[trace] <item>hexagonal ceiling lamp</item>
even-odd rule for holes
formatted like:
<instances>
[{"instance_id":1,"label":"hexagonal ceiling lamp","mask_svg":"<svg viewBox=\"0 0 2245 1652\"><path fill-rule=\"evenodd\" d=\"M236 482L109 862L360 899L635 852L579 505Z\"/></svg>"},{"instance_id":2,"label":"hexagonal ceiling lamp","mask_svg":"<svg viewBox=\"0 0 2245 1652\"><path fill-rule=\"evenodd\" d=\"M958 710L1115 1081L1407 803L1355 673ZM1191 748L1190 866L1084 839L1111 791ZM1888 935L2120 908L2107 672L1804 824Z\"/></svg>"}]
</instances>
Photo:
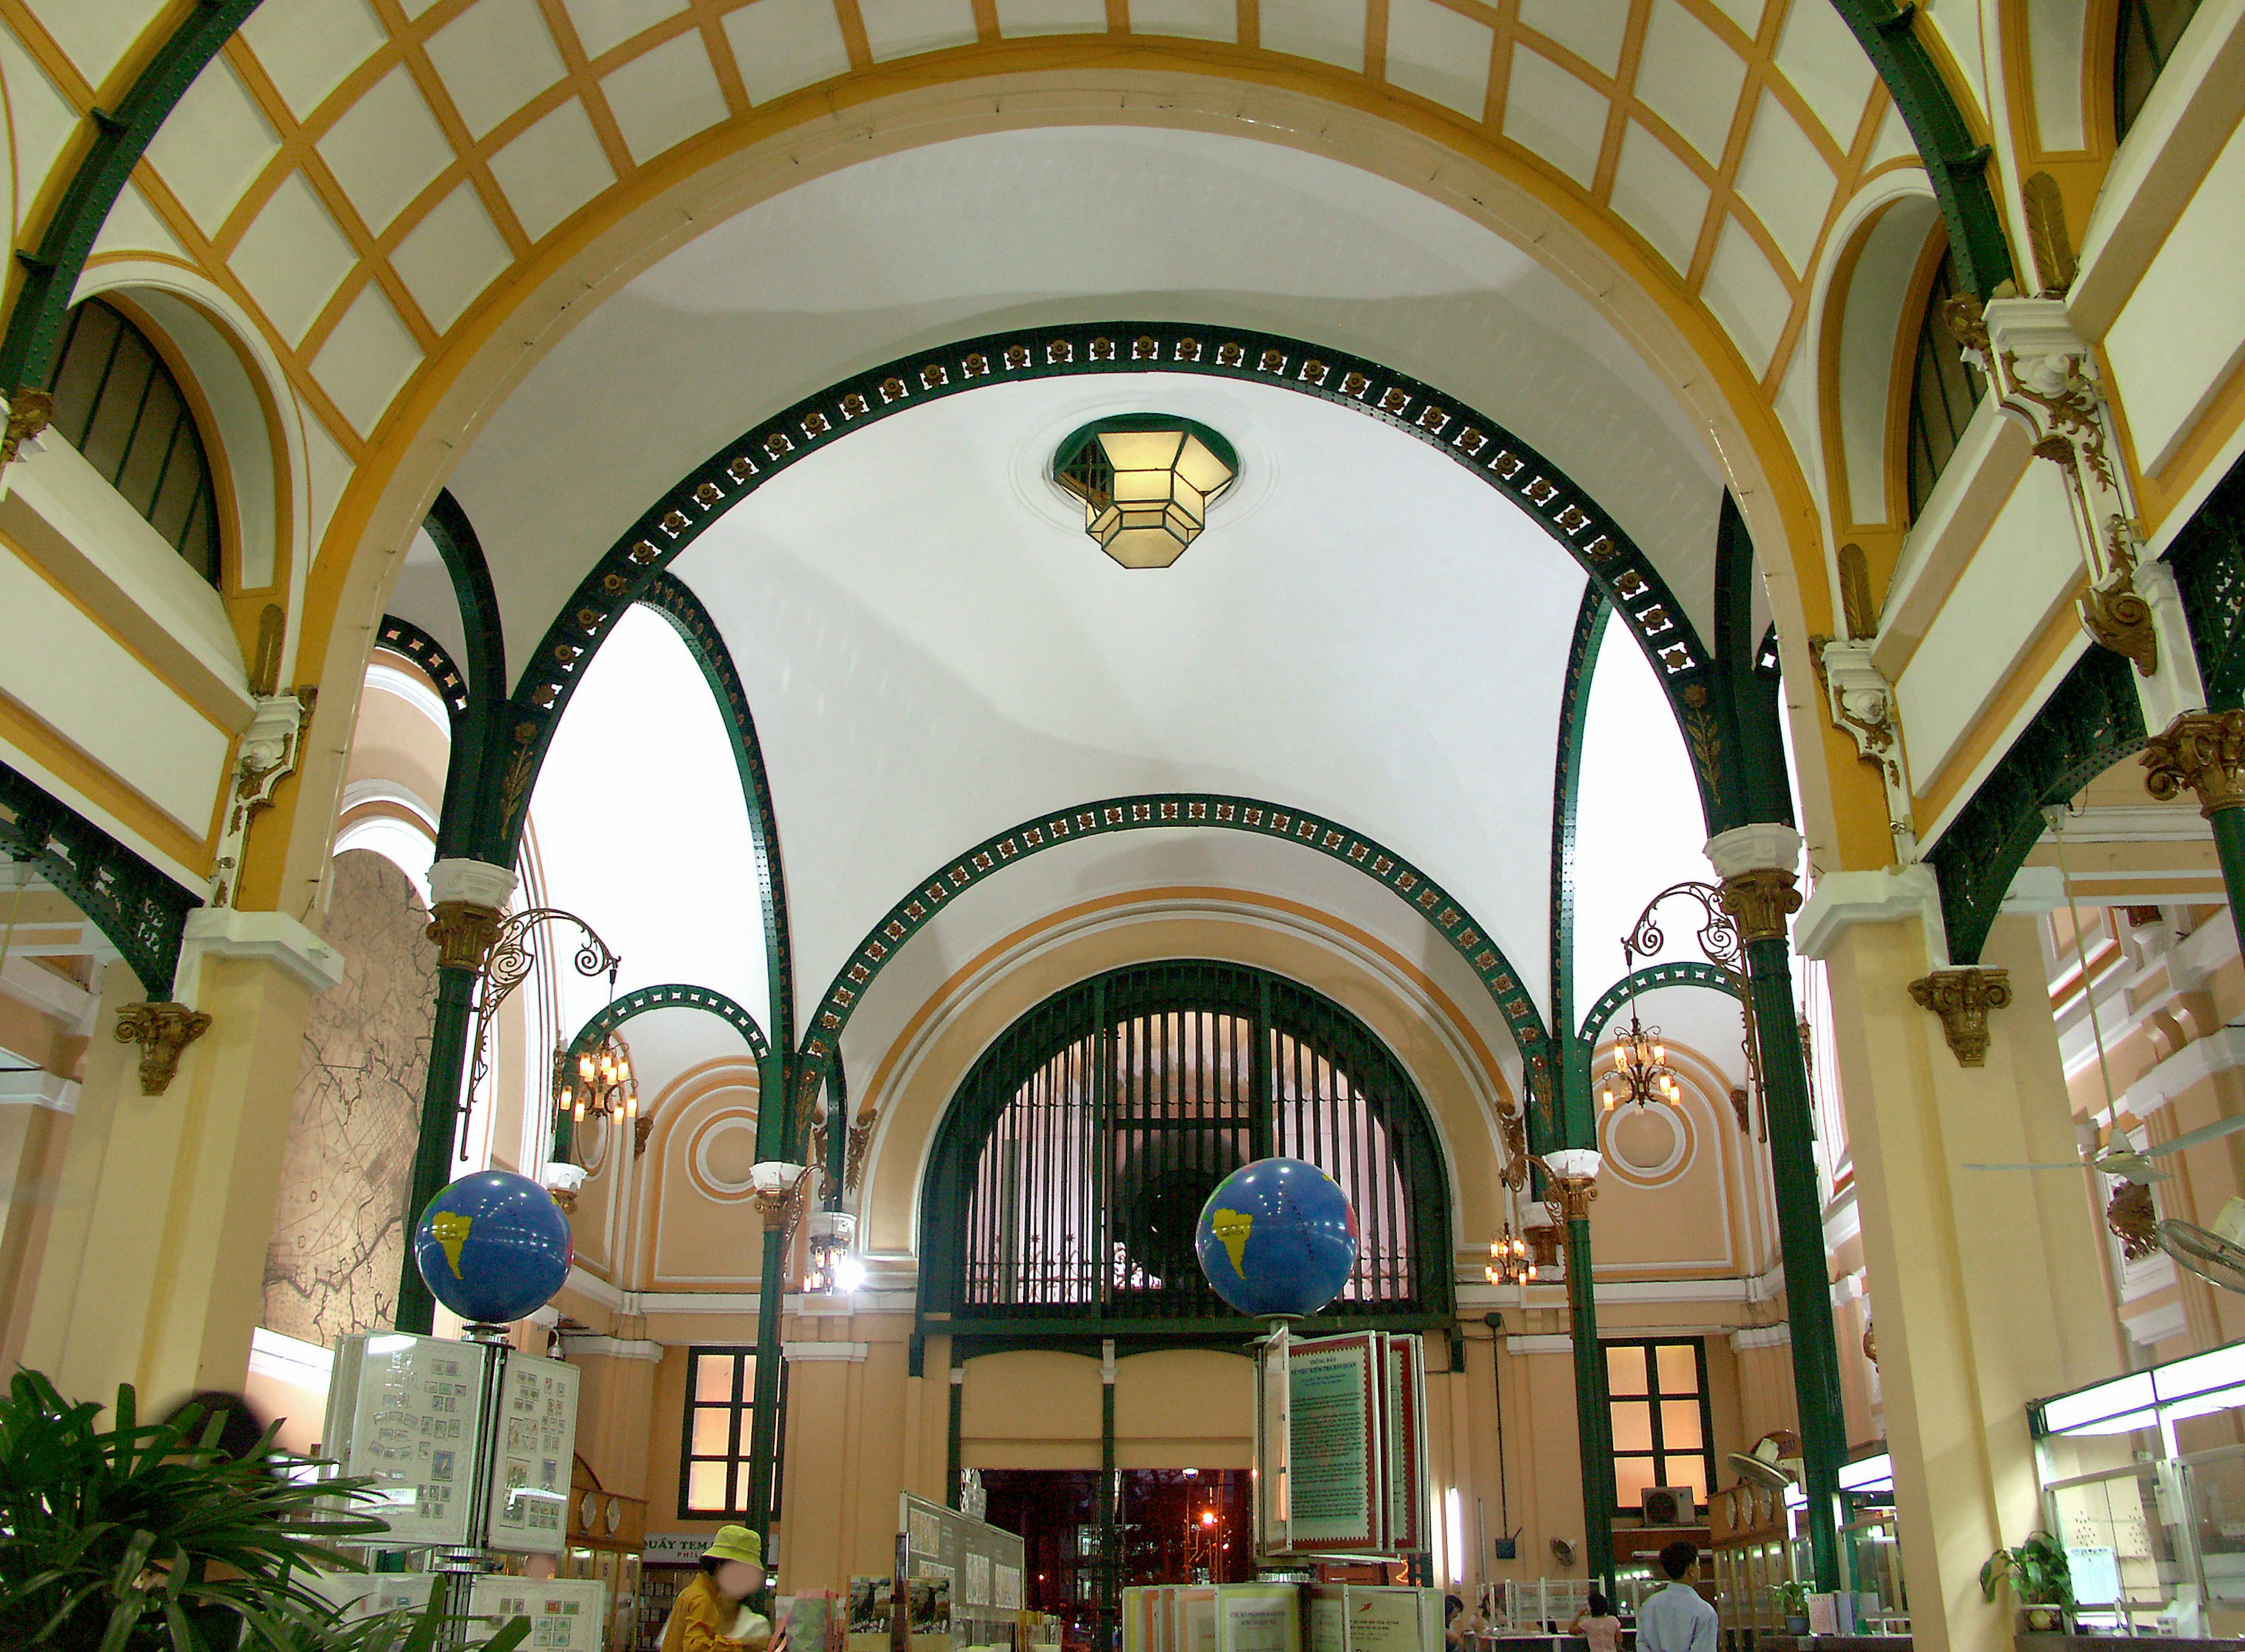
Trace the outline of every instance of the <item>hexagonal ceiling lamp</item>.
<instances>
[{"instance_id":1,"label":"hexagonal ceiling lamp","mask_svg":"<svg viewBox=\"0 0 2245 1652\"><path fill-rule=\"evenodd\" d=\"M1055 454L1055 478L1085 504L1087 532L1116 560L1129 569L1170 566L1202 531L1208 506L1230 489L1238 477L1238 457L1227 439L1204 425L1173 416L1146 414L1105 418L1082 427L1067 437Z\"/></svg>"}]
</instances>

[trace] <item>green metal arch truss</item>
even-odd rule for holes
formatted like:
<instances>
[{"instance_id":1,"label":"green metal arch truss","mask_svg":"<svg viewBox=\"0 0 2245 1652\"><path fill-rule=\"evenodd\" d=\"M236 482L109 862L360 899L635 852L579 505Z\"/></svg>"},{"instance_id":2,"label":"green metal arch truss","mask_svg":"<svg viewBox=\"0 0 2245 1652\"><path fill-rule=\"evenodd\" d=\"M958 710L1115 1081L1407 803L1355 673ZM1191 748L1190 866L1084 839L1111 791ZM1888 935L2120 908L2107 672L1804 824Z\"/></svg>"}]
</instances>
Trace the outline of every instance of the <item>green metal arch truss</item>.
<instances>
[{"instance_id":1,"label":"green metal arch truss","mask_svg":"<svg viewBox=\"0 0 2245 1652\"><path fill-rule=\"evenodd\" d=\"M1689 986L1714 990L1744 1001L1745 983L1733 972L1710 963L1695 960L1673 960L1640 968L1612 985L1589 1010L1577 1036L1585 1051L1594 1050L1603 1030L1624 1005L1641 992L1666 988Z\"/></svg>"},{"instance_id":2,"label":"green metal arch truss","mask_svg":"<svg viewBox=\"0 0 2245 1652\"><path fill-rule=\"evenodd\" d=\"M449 490L441 490L431 503L423 525L438 552L451 583L463 628L468 694L451 745L437 846L438 858L469 856L506 866L513 863L513 843L498 854L490 824L493 784L504 786L505 670L503 632L495 590L478 538L463 508Z\"/></svg>"},{"instance_id":3,"label":"green metal arch truss","mask_svg":"<svg viewBox=\"0 0 2245 1652\"><path fill-rule=\"evenodd\" d=\"M193 82L257 5L259 0L200 0L184 18L113 109L92 111L92 143L66 186L34 253L19 250L17 256L26 273L0 342L0 384L11 397L20 388L43 385L51 369L73 293L98 234L134 169L161 125Z\"/></svg>"},{"instance_id":4,"label":"green metal arch truss","mask_svg":"<svg viewBox=\"0 0 2245 1652\"><path fill-rule=\"evenodd\" d=\"M472 704L466 674L438 641L420 627L395 615L384 614L376 630L376 645L409 659L428 676L446 707L451 731L456 740Z\"/></svg>"},{"instance_id":5,"label":"green metal arch truss","mask_svg":"<svg viewBox=\"0 0 2245 1652\"><path fill-rule=\"evenodd\" d=\"M838 972L805 1031L795 1090L797 1115L807 1120L847 1021L876 975L951 899L1028 856L1082 837L1146 829L1216 828L1288 841L1314 850L1382 884L1414 908L1466 961L1496 1005L1521 1051L1533 1087L1548 1076L1550 1038L1536 1008L1499 947L1455 899L1412 864L1371 839L1322 816L1236 796L1179 792L1114 797L1042 815L981 843L928 877L872 927Z\"/></svg>"},{"instance_id":6,"label":"green metal arch truss","mask_svg":"<svg viewBox=\"0 0 2245 1652\"><path fill-rule=\"evenodd\" d=\"M1610 606L1596 586L1586 590L1577 619L1565 667L1557 736L1552 829L1550 938L1553 1024L1563 1030L1570 1022L1574 993L1573 945L1574 927L1573 872L1584 738L1590 692ZM1574 1084L1574 1052L1562 1048L1557 1112L1548 1085L1537 1097L1527 1121L1531 1150L1540 1154L1570 1144L1577 1114L1588 1120L1588 1101L1572 1106L1577 1087L1587 1097L1587 1084Z\"/></svg>"},{"instance_id":7,"label":"green metal arch truss","mask_svg":"<svg viewBox=\"0 0 2245 1652\"><path fill-rule=\"evenodd\" d=\"M512 743L498 824L509 857L519 838L531 783L575 681L622 610L643 595L654 577L730 508L788 467L877 421L926 403L1004 383L1052 377L1157 372L1260 382L1351 409L1435 448L1515 504L1578 563L1624 620L1655 665L1680 721L1706 703L1711 658L1656 568L1611 517L1546 457L1469 406L1372 361L1285 336L1190 324L1116 322L1024 329L971 339L895 361L833 385L748 430L688 473L621 537L577 587L518 679L509 717Z\"/></svg>"},{"instance_id":8,"label":"green metal arch truss","mask_svg":"<svg viewBox=\"0 0 2245 1652\"><path fill-rule=\"evenodd\" d=\"M14 769L0 764L0 859L29 863L74 904L116 947L153 1002L168 999L173 990L187 914L204 903L202 897L170 877Z\"/></svg>"},{"instance_id":9,"label":"green metal arch truss","mask_svg":"<svg viewBox=\"0 0 2245 1652\"><path fill-rule=\"evenodd\" d=\"M769 779L745 690L720 629L688 586L666 572L652 579L637 600L667 620L693 654L724 715L749 817L764 925L771 1011L778 1047L790 1050L795 1040L794 970L784 875L778 827Z\"/></svg>"},{"instance_id":10,"label":"green metal arch truss","mask_svg":"<svg viewBox=\"0 0 2245 1652\"><path fill-rule=\"evenodd\" d=\"M1950 246L1960 278L1971 291L1984 299L2013 274L2002 215L1986 177L1991 150L1973 135L1954 96L1919 34L1916 0L1832 0L1884 83L1916 146L1946 222Z\"/></svg>"},{"instance_id":11,"label":"green metal arch truss","mask_svg":"<svg viewBox=\"0 0 2245 1652\"><path fill-rule=\"evenodd\" d=\"M727 995L704 986L673 983L639 988L616 998L588 1019L568 1045L566 1053L571 1059L596 1048L605 1038L636 1017L656 1011L680 1008L701 1011L724 1020L742 1034L754 1057L761 1064L770 1053L770 1043L751 1013Z\"/></svg>"}]
</instances>

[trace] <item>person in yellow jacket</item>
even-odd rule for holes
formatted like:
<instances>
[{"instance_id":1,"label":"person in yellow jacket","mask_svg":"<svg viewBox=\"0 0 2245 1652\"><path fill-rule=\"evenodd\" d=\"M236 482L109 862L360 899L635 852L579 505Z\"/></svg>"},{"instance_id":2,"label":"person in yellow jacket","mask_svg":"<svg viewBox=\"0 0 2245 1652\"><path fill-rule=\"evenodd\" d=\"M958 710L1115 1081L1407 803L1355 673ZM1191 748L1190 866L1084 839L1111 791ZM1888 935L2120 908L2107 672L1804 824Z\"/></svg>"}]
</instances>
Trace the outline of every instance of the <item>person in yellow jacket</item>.
<instances>
[{"instance_id":1,"label":"person in yellow jacket","mask_svg":"<svg viewBox=\"0 0 2245 1652\"><path fill-rule=\"evenodd\" d=\"M767 1585L759 1535L743 1526L722 1527L700 1561L701 1573L678 1594L664 1631L661 1652L787 1652L784 1632L775 1639L770 1621L745 1604L748 1598L761 1592Z\"/></svg>"}]
</instances>

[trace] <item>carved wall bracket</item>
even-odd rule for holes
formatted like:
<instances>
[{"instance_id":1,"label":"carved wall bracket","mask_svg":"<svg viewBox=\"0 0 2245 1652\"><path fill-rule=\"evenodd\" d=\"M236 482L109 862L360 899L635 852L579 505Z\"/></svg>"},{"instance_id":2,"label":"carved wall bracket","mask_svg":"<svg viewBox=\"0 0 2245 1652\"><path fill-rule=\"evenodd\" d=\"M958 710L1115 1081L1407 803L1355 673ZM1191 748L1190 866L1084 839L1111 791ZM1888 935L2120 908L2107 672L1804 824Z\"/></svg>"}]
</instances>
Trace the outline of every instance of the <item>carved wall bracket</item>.
<instances>
[{"instance_id":1,"label":"carved wall bracket","mask_svg":"<svg viewBox=\"0 0 2245 1652\"><path fill-rule=\"evenodd\" d=\"M2129 1262L2142 1261L2159 1251L2157 1234L2158 1218L2150 1186L2133 1181L2124 1181L2113 1195L2106 1209L2106 1222L2109 1230L2121 1242L2124 1258Z\"/></svg>"},{"instance_id":2,"label":"carved wall bracket","mask_svg":"<svg viewBox=\"0 0 2245 1652\"><path fill-rule=\"evenodd\" d=\"M2141 677L2149 678L2158 674L2159 647L2151 606L2135 587L2137 561L2133 531L2124 519L2115 515L2106 522L2107 562L2111 571L2103 583L2092 581L2077 599L2077 611L2085 631L2095 642L2130 660Z\"/></svg>"},{"instance_id":3,"label":"carved wall bracket","mask_svg":"<svg viewBox=\"0 0 2245 1652\"><path fill-rule=\"evenodd\" d=\"M848 1127L845 1151L844 1192L856 1191L862 1179L865 1159L878 1120L878 1114L867 1114L861 1115Z\"/></svg>"},{"instance_id":4,"label":"carved wall bracket","mask_svg":"<svg viewBox=\"0 0 2245 1652\"><path fill-rule=\"evenodd\" d=\"M2164 732L2152 736L2142 756L2148 794L2161 802L2174 800L2187 788L2197 797L2203 816L2210 821L2217 812L2245 806L2245 711L2196 710L2180 714Z\"/></svg>"},{"instance_id":5,"label":"carved wall bracket","mask_svg":"<svg viewBox=\"0 0 2245 1652\"><path fill-rule=\"evenodd\" d=\"M26 388L19 389L10 401L3 435L0 435L0 469L15 461L24 441L35 439L47 429L52 416L52 396L45 390Z\"/></svg>"},{"instance_id":6,"label":"carved wall bracket","mask_svg":"<svg viewBox=\"0 0 2245 1652\"><path fill-rule=\"evenodd\" d=\"M139 1076L143 1095L162 1095L176 1074L179 1061L185 1048L208 1030L213 1018L176 1002L127 1004L120 1009L113 1033L118 1043L136 1044L140 1047Z\"/></svg>"},{"instance_id":7,"label":"carved wall bracket","mask_svg":"<svg viewBox=\"0 0 2245 1652\"><path fill-rule=\"evenodd\" d=\"M316 690L307 688L293 694L259 696L251 723L238 741L234 782L214 868L213 906L229 906L237 883L249 827L257 812L270 805L278 783L298 767L302 740L316 697Z\"/></svg>"},{"instance_id":8,"label":"carved wall bracket","mask_svg":"<svg viewBox=\"0 0 2245 1652\"><path fill-rule=\"evenodd\" d=\"M1892 688L1871 661L1872 644L1868 640L1825 642L1818 657L1830 716L1855 741L1860 757L1879 768L1898 862L1906 863L1917 857L1909 771Z\"/></svg>"},{"instance_id":9,"label":"carved wall bracket","mask_svg":"<svg viewBox=\"0 0 2245 1652\"><path fill-rule=\"evenodd\" d=\"M1946 1041L1962 1067L1984 1066L1990 1042L1989 1013L2009 1005L2013 998L2006 970L1972 966L1936 970L1909 985L1913 1001L1941 1018Z\"/></svg>"}]
</instances>

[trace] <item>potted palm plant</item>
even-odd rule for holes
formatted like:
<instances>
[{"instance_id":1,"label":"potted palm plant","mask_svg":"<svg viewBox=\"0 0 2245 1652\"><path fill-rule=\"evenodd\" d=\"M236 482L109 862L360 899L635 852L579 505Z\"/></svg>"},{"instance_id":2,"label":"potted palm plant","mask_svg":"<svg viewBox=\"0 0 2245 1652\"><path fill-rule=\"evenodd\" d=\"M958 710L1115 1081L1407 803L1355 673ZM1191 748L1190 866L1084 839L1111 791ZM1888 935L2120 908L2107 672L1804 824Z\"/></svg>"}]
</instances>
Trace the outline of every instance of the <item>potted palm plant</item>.
<instances>
[{"instance_id":1,"label":"potted palm plant","mask_svg":"<svg viewBox=\"0 0 2245 1652\"><path fill-rule=\"evenodd\" d=\"M2063 1629L2065 1611L2073 1604L2070 1565L2065 1552L2052 1534L2039 1530L2030 1533L2018 1547L1997 1549L1982 1567L1978 1579L1986 1599L1994 1601L1999 1588L2008 1586L2020 1614L2022 1631L2031 1633L2053 1633Z\"/></svg>"},{"instance_id":2,"label":"potted palm plant","mask_svg":"<svg viewBox=\"0 0 2245 1652\"><path fill-rule=\"evenodd\" d=\"M1770 1592L1784 1618L1786 1632L1797 1637L1807 1636L1810 1632L1810 1621L1808 1610L1808 1587L1804 1581L1788 1581L1771 1585Z\"/></svg>"},{"instance_id":3,"label":"potted palm plant","mask_svg":"<svg viewBox=\"0 0 2245 1652\"><path fill-rule=\"evenodd\" d=\"M272 1429L243 1452L220 1447L225 1413L193 1405L163 1423L141 1422L132 1386L122 1385L105 1424L96 1404L67 1402L42 1374L19 1371L0 1402L0 1646L86 1652L400 1652L434 1643L437 1625L397 1618L345 1627L309 1581L319 1571L362 1569L333 1546L382 1532L382 1524L347 1511L368 1482L295 1476L310 1464L275 1452ZM505 1652L526 1636L530 1624L519 1619L489 1642L490 1652Z\"/></svg>"}]
</instances>

